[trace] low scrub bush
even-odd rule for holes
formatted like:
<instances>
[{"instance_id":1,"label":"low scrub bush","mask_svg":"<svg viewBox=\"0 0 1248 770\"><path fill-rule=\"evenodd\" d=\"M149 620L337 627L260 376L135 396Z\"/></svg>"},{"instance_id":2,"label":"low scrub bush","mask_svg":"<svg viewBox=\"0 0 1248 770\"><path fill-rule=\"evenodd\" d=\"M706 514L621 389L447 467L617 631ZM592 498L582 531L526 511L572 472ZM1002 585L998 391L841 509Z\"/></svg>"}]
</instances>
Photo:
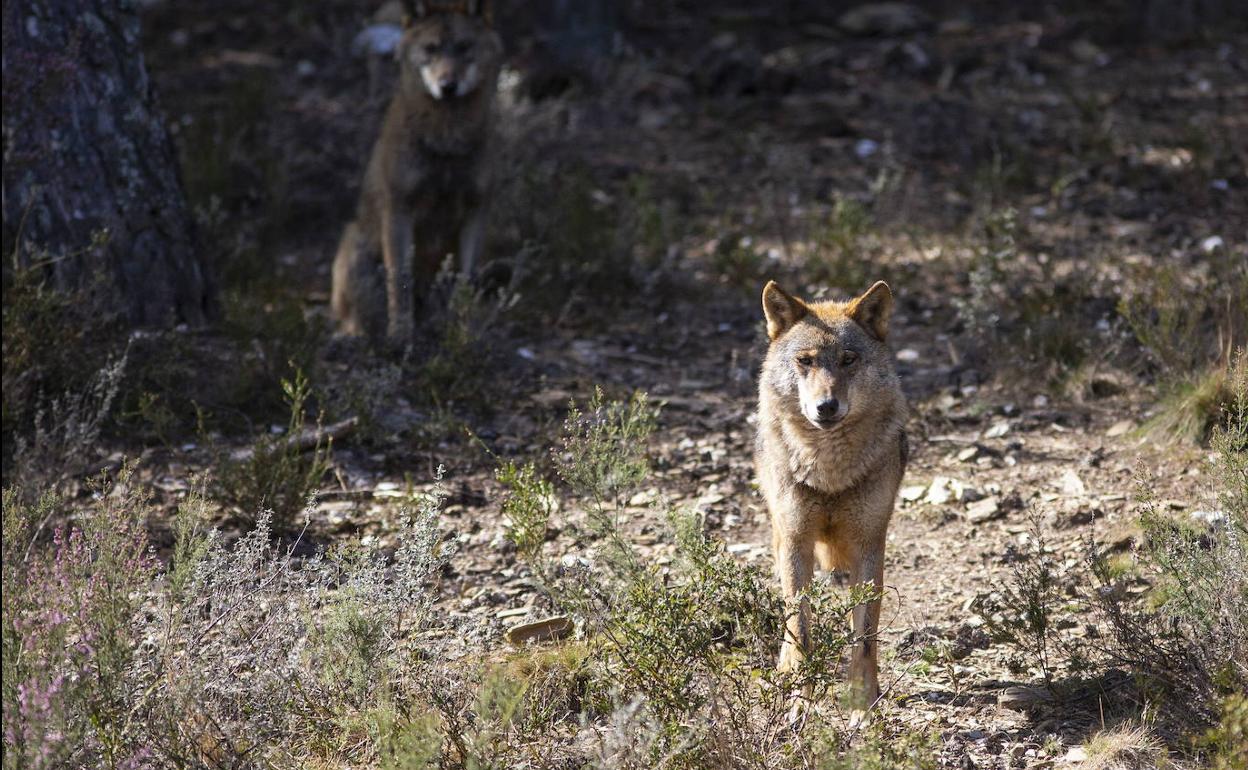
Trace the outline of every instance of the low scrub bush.
<instances>
[{"instance_id":1,"label":"low scrub bush","mask_svg":"<svg viewBox=\"0 0 1248 770\"><path fill-rule=\"evenodd\" d=\"M491 219L491 253L510 255L496 261L492 269L511 272L510 284L516 299L516 315L547 320L574 317L581 323L595 323L596 309L640 292L660 291L675 277L666 269L684 232L684 222L670 202L681 194L679 190L656 193L657 180L638 174L617 182L601 179L583 164L540 168L538 163L516 160L521 170L501 186ZM543 200L543 205L531 206L533 200Z\"/></svg>"},{"instance_id":2,"label":"low scrub bush","mask_svg":"<svg viewBox=\"0 0 1248 770\"><path fill-rule=\"evenodd\" d=\"M580 620L586 632L589 713L608 715L599 758L609 767L802 767L822 756L845 756L847 735L838 708L811 710L807 739L788 727L786 715L803 696L824 703L838 681L838 658L854 640L844 617L853 607L872 598L864 588L840 593L821 581L810 590L815 610L814 651L797 673L783 675L774 669L787 608L771 576L739 563L719 543L705 536L700 517L659 503L671 556L661 565L635 545L623 527L622 513L649 473L644 447L655 422L655 412L639 394L626 401L606 401L598 390L584 410L573 406L565 423L563 443L554 460L559 475L577 503L567 517L582 513L593 551L554 558L545 539L559 511L555 483L541 476L534 464L503 463L497 476L509 489L502 507L508 518L508 534L552 598ZM880 759L881 764L828 765L838 767L892 767L892 759Z\"/></svg>"},{"instance_id":3,"label":"low scrub bush","mask_svg":"<svg viewBox=\"0 0 1248 770\"><path fill-rule=\"evenodd\" d=\"M277 435L265 434L239 456L221 452L216 467L215 496L245 518L256 516L255 512L266 511L270 518L270 524L278 533L285 534L296 529L296 519L330 467L331 439L322 437L319 419L311 435L311 447L304 442L307 417L307 403L311 394L310 386L302 371L297 370L292 380L282 380L282 390L290 413L285 431Z\"/></svg>"},{"instance_id":4,"label":"low scrub bush","mask_svg":"<svg viewBox=\"0 0 1248 770\"><path fill-rule=\"evenodd\" d=\"M993 211L985 220L967 272L968 291L954 300L972 357L983 363L1003 361L1039 373L1055 384L1075 371L1087 360L1094 349L1107 350L1110 342L1094 326L1101 308L1086 275L1058 272L1050 258L1032 252L1027 243L1028 234L1013 208Z\"/></svg>"},{"instance_id":5,"label":"low scrub bush","mask_svg":"<svg viewBox=\"0 0 1248 770\"><path fill-rule=\"evenodd\" d=\"M3 648L4 764L6 768L50 768L70 766L138 766L146 759L132 707L145 686L133 678L136 656L135 622L158 566L149 549L145 527L146 499L133 487L131 470L124 470L115 485L97 481L96 506L67 524L68 507L57 496L45 495L29 505L14 487L4 492L3 593ZM44 542L51 526L51 543Z\"/></svg>"},{"instance_id":6,"label":"low scrub bush","mask_svg":"<svg viewBox=\"0 0 1248 770\"><path fill-rule=\"evenodd\" d=\"M3 300L3 460L6 479L21 478L25 489L38 489L58 482L65 473L85 471L80 466L88 457L103 426L110 417L125 368L127 340L119 313L107 310L111 296L106 278L101 277L76 290L64 290L51 285L43 267L51 257L38 254L30 267L20 265L16 255L4 265Z\"/></svg>"},{"instance_id":7,"label":"low scrub bush","mask_svg":"<svg viewBox=\"0 0 1248 770\"><path fill-rule=\"evenodd\" d=\"M879 277L868 272L877 268L868 257L873 245L870 237L875 227L869 212L861 203L849 198L837 197L829 216L814 229L812 240L813 251L808 260L814 278L823 283L828 283L845 292L859 291Z\"/></svg>"}]
</instances>

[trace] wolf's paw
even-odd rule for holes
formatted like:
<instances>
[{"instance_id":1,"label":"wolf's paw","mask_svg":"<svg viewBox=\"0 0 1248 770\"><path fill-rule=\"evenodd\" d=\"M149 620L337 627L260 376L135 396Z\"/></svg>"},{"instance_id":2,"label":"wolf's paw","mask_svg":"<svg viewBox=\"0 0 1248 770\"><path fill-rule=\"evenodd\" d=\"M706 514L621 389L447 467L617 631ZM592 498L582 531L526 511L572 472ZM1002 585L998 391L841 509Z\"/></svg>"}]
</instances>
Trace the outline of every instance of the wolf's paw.
<instances>
[{"instance_id":1,"label":"wolf's paw","mask_svg":"<svg viewBox=\"0 0 1248 770\"><path fill-rule=\"evenodd\" d=\"M861 708L856 708L850 711L849 724L849 730L856 730L865 725L869 717L869 711Z\"/></svg>"},{"instance_id":2,"label":"wolf's paw","mask_svg":"<svg viewBox=\"0 0 1248 770\"><path fill-rule=\"evenodd\" d=\"M789 727L795 731L799 730L805 723L808 714L811 708L811 701L806 697L800 694L796 694L792 696L787 718Z\"/></svg>"},{"instance_id":3,"label":"wolf's paw","mask_svg":"<svg viewBox=\"0 0 1248 770\"><path fill-rule=\"evenodd\" d=\"M795 645L786 641L781 648L777 666L777 670L782 673L796 673L800 667L804 656L801 650Z\"/></svg>"}]
</instances>

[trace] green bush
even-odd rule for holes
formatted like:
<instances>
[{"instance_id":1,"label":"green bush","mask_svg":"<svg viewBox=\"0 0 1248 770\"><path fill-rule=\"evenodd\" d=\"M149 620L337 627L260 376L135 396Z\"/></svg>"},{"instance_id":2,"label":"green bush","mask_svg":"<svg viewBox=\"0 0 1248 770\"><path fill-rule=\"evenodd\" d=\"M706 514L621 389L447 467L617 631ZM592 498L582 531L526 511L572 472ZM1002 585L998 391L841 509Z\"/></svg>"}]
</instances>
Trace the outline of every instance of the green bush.
<instances>
[{"instance_id":1,"label":"green bush","mask_svg":"<svg viewBox=\"0 0 1248 770\"><path fill-rule=\"evenodd\" d=\"M239 458L220 452L216 466L214 495L224 503L233 507L238 515L251 520L261 511L271 511L274 528L280 533L294 531L299 513L303 511L330 466L332 439L322 436L319 419L314 430L312 447L304 446L302 442L306 425L306 404L311 395L310 385L301 370L296 370L293 380L282 380L282 389L290 413L285 432L276 436L265 434Z\"/></svg>"}]
</instances>

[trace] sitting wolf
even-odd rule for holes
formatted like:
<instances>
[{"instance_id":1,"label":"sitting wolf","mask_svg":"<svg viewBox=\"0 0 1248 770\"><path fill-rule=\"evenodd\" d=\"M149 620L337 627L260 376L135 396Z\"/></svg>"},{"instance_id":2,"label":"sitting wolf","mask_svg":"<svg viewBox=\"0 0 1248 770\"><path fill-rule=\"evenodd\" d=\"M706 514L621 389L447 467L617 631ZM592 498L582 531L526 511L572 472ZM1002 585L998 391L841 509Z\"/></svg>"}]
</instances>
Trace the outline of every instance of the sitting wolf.
<instances>
[{"instance_id":1,"label":"sitting wolf","mask_svg":"<svg viewBox=\"0 0 1248 770\"><path fill-rule=\"evenodd\" d=\"M332 313L343 333L380 339L383 335L402 345L411 342L417 314L446 255L457 252L462 273L469 276L482 244L491 173L488 149L496 85L502 60L502 45L481 0L471 0L461 4L416 3L397 50L400 66L399 81L366 170L355 218L344 231L333 266Z\"/></svg>"}]
</instances>

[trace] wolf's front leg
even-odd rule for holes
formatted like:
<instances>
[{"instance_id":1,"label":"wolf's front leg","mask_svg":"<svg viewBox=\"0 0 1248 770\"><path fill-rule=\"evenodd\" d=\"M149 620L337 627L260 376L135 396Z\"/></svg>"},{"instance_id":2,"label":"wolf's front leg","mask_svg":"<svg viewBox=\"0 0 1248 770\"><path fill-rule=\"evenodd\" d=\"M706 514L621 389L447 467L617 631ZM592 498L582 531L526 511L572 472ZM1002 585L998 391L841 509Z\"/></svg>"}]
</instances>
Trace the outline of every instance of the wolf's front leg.
<instances>
[{"instance_id":1,"label":"wolf's front leg","mask_svg":"<svg viewBox=\"0 0 1248 770\"><path fill-rule=\"evenodd\" d=\"M784 639L782 643L778 666L781 671L795 671L810 649L811 606L807 597L798 595L810 584L814 569L814 539L787 536L777 531L773 536L773 548L777 570L786 604L786 619Z\"/></svg>"},{"instance_id":2,"label":"wolf's front leg","mask_svg":"<svg viewBox=\"0 0 1248 770\"><path fill-rule=\"evenodd\" d=\"M471 281L483 244L486 220L486 209L484 205L478 205L469 212L459 235L459 254L461 279L465 281Z\"/></svg>"},{"instance_id":3,"label":"wolf's front leg","mask_svg":"<svg viewBox=\"0 0 1248 770\"><path fill-rule=\"evenodd\" d=\"M412 275L414 221L410 214L402 213L393 202L383 213L382 221L383 235L383 257L386 273L387 335L392 341L406 345L412 341L414 330L413 292Z\"/></svg>"},{"instance_id":4,"label":"wolf's front leg","mask_svg":"<svg viewBox=\"0 0 1248 770\"><path fill-rule=\"evenodd\" d=\"M854 608L852 612L852 623L855 642L851 655L849 675L861 707L869 708L879 696L878 669L878 637L881 602L878 597L865 604ZM852 585L866 584L878 595L883 588L884 538L880 537L869 542L852 546L849 567L849 578Z\"/></svg>"}]
</instances>

